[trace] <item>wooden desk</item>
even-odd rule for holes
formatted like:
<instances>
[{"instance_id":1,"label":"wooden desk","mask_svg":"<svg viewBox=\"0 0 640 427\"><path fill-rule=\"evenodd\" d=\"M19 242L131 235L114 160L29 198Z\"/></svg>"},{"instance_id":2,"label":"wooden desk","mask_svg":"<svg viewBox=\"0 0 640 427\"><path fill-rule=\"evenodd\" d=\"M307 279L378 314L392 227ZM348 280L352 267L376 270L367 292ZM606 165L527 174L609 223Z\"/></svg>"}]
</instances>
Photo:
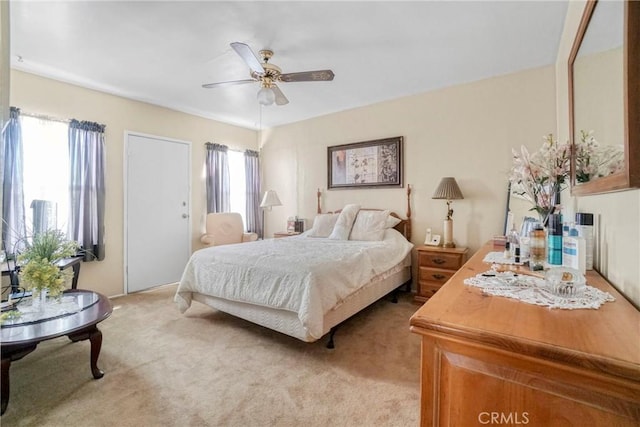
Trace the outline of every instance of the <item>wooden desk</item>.
<instances>
[{"instance_id":1,"label":"wooden desk","mask_svg":"<svg viewBox=\"0 0 640 427\"><path fill-rule=\"evenodd\" d=\"M411 331L422 336L421 379L421 426L462 426L496 424L527 424L535 426L573 425L578 426L638 426L640 422L640 313L596 272L587 272L588 284L613 294L617 301L606 303L597 310L564 310L542 307L503 297L484 295L480 289L464 285L463 280L488 270L490 266L482 262L486 253L494 249L489 243L477 253L436 293L410 319Z\"/></svg>"},{"instance_id":2,"label":"wooden desk","mask_svg":"<svg viewBox=\"0 0 640 427\"><path fill-rule=\"evenodd\" d=\"M73 257L67 258L61 260L57 262L57 266L61 269L72 268L73 270L73 277L72 282L71 289L77 289L78 280L83 256L77 256ZM9 276L9 271L6 262L4 262L2 268L1 276ZM12 265L14 261L10 261Z\"/></svg>"}]
</instances>

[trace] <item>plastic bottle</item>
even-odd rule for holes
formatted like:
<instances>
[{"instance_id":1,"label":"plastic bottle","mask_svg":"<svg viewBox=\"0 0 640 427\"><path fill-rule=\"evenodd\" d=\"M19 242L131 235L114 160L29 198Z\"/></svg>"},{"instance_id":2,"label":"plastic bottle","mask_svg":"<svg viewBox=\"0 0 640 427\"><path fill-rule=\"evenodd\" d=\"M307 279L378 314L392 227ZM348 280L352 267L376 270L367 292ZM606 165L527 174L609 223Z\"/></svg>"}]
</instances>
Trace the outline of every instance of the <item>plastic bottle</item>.
<instances>
[{"instance_id":1,"label":"plastic bottle","mask_svg":"<svg viewBox=\"0 0 640 427\"><path fill-rule=\"evenodd\" d=\"M531 270L536 271L543 270L546 257L546 245L545 232L543 226L538 223L534 227L529 234L530 239L529 242L529 265Z\"/></svg>"},{"instance_id":2,"label":"plastic bottle","mask_svg":"<svg viewBox=\"0 0 640 427\"><path fill-rule=\"evenodd\" d=\"M516 250L519 252L519 234L516 228L515 224L514 224L511 231L510 231L508 236L509 250L509 259L514 259Z\"/></svg>"},{"instance_id":3,"label":"plastic bottle","mask_svg":"<svg viewBox=\"0 0 640 427\"><path fill-rule=\"evenodd\" d=\"M575 219L576 227L580 235L585 239L586 253L585 262L586 270L593 270L594 245L594 239L593 230L594 218L592 213L575 213Z\"/></svg>"},{"instance_id":4,"label":"plastic bottle","mask_svg":"<svg viewBox=\"0 0 640 427\"><path fill-rule=\"evenodd\" d=\"M573 227L569 229L569 235L563 238L562 261L562 265L580 271L583 275L586 274L586 243L584 238L580 236L577 228Z\"/></svg>"},{"instance_id":5,"label":"plastic bottle","mask_svg":"<svg viewBox=\"0 0 640 427\"><path fill-rule=\"evenodd\" d=\"M551 265L562 265L562 227L561 216L558 214L549 214L547 242L547 262Z\"/></svg>"},{"instance_id":6,"label":"plastic bottle","mask_svg":"<svg viewBox=\"0 0 640 427\"><path fill-rule=\"evenodd\" d=\"M522 262L526 262L529 258L530 254L530 239L529 235L524 236L522 234L520 237L520 250L521 260Z\"/></svg>"}]
</instances>

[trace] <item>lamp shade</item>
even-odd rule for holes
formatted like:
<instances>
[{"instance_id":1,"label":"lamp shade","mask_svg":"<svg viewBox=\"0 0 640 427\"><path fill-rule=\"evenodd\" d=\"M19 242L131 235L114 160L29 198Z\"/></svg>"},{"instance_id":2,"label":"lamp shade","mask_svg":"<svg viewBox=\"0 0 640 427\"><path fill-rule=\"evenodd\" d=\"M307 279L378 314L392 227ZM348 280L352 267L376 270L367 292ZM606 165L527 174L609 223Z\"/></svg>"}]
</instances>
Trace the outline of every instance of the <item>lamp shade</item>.
<instances>
[{"instance_id":1,"label":"lamp shade","mask_svg":"<svg viewBox=\"0 0 640 427\"><path fill-rule=\"evenodd\" d=\"M260 104L266 106L272 105L275 101L276 96L275 95L274 90L269 87L263 87L258 91L257 95L257 99L259 103Z\"/></svg>"},{"instance_id":2,"label":"lamp shade","mask_svg":"<svg viewBox=\"0 0 640 427\"><path fill-rule=\"evenodd\" d=\"M269 209L274 206L281 206L282 204L278 197L277 193L273 190L267 190L264 195L262 201L260 205L261 208L269 208Z\"/></svg>"},{"instance_id":3,"label":"lamp shade","mask_svg":"<svg viewBox=\"0 0 640 427\"><path fill-rule=\"evenodd\" d=\"M438 199L455 200L464 198L462 193L457 183L453 177L444 177L440 182L433 195L431 199Z\"/></svg>"}]
</instances>

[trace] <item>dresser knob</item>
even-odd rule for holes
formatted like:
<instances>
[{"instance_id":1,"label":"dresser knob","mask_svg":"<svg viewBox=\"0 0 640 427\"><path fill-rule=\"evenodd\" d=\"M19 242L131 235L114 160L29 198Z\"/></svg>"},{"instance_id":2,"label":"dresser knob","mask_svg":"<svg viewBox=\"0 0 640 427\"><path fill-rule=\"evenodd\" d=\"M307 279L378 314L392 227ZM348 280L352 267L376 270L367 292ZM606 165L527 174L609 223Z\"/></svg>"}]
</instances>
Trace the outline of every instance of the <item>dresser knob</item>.
<instances>
[{"instance_id":1,"label":"dresser knob","mask_svg":"<svg viewBox=\"0 0 640 427\"><path fill-rule=\"evenodd\" d=\"M438 280L445 279L443 278L447 277L441 274L433 274L432 277Z\"/></svg>"},{"instance_id":2,"label":"dresser knob","mask_svg":"<svg viewBox=\"0 0 640 427\"><path fill-rule=\"evenodd\" d=\"M432 261L436 264L440 265L446 263L446 260L441 259L437 258L433 259L434 260Z\"/></svg>"}]
</instances>

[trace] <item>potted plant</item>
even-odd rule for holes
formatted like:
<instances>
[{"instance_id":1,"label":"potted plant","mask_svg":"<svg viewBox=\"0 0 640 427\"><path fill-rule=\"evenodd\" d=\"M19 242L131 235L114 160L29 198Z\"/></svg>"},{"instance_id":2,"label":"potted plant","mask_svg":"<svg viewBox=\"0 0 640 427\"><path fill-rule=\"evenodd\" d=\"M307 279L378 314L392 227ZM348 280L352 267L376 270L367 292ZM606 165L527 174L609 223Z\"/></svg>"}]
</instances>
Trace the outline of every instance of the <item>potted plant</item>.
<instances>
[{"instance_id":1,"label":"potted plant","mask_svg":"<svg viewBox=\"0 0 640 427\"><path fill-rule=\"evenodd\" d=\"M61 269L55 264L62 259L76 255L79 247L78 243L70 240L59 230L47 230L33 236L30 242L26 242L26 248L18 255L17 259L20 266L19 278L22 285L33 293L32 300L36 302L38 294L43 301L47 294L57 297L70 283L73 276L72 272Z\"/></svg>"}]
</instances>

